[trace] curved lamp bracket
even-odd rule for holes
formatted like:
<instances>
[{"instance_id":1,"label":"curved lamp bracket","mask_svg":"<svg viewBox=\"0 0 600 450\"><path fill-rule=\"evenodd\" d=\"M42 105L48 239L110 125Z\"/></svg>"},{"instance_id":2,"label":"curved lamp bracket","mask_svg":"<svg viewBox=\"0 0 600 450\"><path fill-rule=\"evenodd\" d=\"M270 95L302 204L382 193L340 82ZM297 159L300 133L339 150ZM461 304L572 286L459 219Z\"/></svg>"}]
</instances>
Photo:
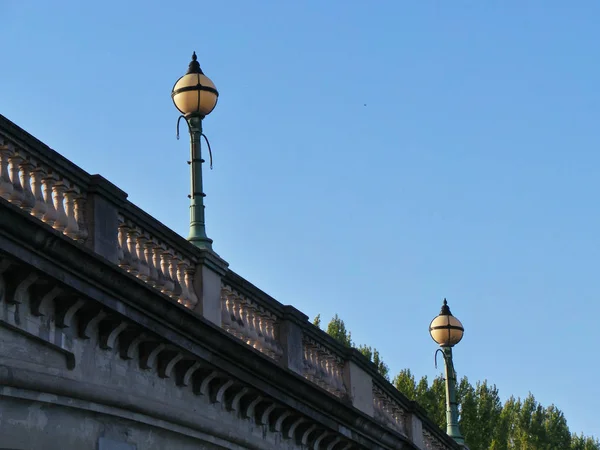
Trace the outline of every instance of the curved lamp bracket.
<instances>
[{"instance_id":1,"label":"curved lamp bracket","mask_svg":"<svg viewBox=\"0 0 600 450\"><path fill-rule=\"evenodd\" d=\"M209 142L205 134L203 133L200 135L204 138L208 148L209 154L209 162L210 168L212 171L213 167L213 159L211 147ZM185 120L185 115L180 115L178 118L176 128L176 137L178 141L179 139L179 127L180 121L183 117ZM186 119L186 124L188 125L188 129L190 129L189 124Z\"/></svg>"},{"instance_id":2,"label":"curved lamp bracket","mask_svg":"<svg viewBox=\"0 0 600 450\"><path fill-rule=\"evenodd\" d=\"M446 362L446 356L442 349L437 349L434 355L434 364L436 369L438 368L437 361L437 356L438 352L441 352L444 358L444 362Z\"/></svg>"}]
</instances>

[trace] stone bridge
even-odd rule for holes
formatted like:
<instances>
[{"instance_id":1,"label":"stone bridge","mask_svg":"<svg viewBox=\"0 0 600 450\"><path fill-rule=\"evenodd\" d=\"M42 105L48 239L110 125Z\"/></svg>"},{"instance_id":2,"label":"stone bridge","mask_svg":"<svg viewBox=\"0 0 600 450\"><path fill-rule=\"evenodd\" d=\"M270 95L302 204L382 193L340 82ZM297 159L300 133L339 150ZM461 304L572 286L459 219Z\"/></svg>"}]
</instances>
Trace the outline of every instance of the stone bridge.
<instances>
[{"instance_id":1,"label":"stone bridge","mask_svg":"<svg viewBox=\"0 0 600 450\"><path fill-rule=\"evenodd\" d=\"M125 193L99 175L90 175L0 115L0 448L28 450L287 449L344 450L373 449L459 449L458 445L428 419L420 406L401 395L357 350L345 348L309 322L303 313L274 299L228 268L227 263L212 251L201 250L128 201Z\"/></svg>"}]
</instances>

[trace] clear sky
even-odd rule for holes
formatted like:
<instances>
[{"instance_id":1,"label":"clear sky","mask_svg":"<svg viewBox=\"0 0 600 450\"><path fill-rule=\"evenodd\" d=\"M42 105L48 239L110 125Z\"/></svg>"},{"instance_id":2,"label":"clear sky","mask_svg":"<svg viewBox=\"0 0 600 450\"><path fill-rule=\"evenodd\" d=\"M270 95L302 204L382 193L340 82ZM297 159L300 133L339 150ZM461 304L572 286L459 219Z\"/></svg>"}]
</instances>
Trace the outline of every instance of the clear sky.
<instances>
[{"instance_id":1,"label":"clear sky","mask_svg":"<svg viewBox=\"0 0 600 450\"><path fill-rule=\"evenodd\" d=\"M599 372L600 257L600 88L600 3L596 1L336 1L90 2L0 0L0 112L89 172L102 174L128 193L130 200L185 237L188 224L188 142L175 139L176 112L169 95L174 82L185 72L193 50L221 93L218 107L204 122L214 152L214 171L205 171L207 228L215 249L235 271L285 304L292 304L312 317L321 312L324 322L338 312L357 342L377 347L394 374L408 366L416 376L438 374L432 362L436 346L428 335L428 323L437 314L444 296L466 327L465 337L455 350L455 369L473 381L487 379L498 386L502 397L534 395L544 406L553 403L563 410L572 430L600 436L600 384L595 379Z\"/></svg>"}]
</instances>

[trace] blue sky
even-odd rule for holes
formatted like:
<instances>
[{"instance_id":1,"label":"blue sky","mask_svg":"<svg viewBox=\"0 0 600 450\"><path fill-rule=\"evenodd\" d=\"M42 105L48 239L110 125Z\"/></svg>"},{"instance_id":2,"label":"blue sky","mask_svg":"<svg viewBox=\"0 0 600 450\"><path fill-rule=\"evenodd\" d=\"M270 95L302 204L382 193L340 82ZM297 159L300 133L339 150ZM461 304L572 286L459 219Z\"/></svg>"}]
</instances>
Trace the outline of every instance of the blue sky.
<instances>
[{"instance_id":1,"label":"blue sky","mask_svg":"<svg viewBox=\"0 0 600 450\"><path fill-rule=\"evenodd\" d=\"M214 151L214 171L205 171L207 230L217 252L230 263L231 268L285 304L292 304L313 318L319 312L325 321L338 312L357 342L377 347L394 374L408 366L417 376L438 374L432 363L435 347L426 330L445 297L466 328L465 338L455 350L455 369L473 382L484 378L497 385L503 398L531 393L543 404L555 403L565 414L572 430L600 436L597 406L600 397L598 345L600 225L600 131L600 63L598 58L600 2L514 1L456 2L428 1L178 2L23 2L0 0L0 112L91 173L100 173L127 192L129 199L182 235L188 235L188 149L186 139L175 140L176 111L169 96L174 82L184 73L193 50L221 93L217 109L204 122Z\"/></svg>"}]
</instances>

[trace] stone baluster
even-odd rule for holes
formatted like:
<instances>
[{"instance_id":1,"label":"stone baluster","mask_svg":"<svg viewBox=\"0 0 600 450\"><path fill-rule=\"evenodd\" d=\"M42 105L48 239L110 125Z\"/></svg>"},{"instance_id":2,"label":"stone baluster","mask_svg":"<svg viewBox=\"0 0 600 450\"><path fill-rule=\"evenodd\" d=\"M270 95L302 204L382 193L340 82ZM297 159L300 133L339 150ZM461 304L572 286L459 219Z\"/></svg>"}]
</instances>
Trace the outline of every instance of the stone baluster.
<instances>
[{"instance_id":1,"label":"stone baluster","mask_svg":"<svg viewBox=\"0 0 600 450\"><path fill-rule=\"evenodd\" d=\"M339 394L340 393L341 394L346 392L346 388L343 379L343 370L341 364L338 363L337 359L334 359L333 374L334 378L336 382L336 386Z\"/></svg>"},{"instance_id":2,"label":"stone baluster","mask_svg":"<svg viewBox=\"0 0 600 450\"><path fill-rule=\"evenodd\" d=\"M258 306L249 301L248 303L252 313L252 327L255 331L256 339L254 347L264 353L266 349L266 342L263 331L262 314Z\"/></svg>"},{"instance_id":3,"label":"stone baluster","mask_svg":"<svg viewBox=\"0 0 600 450\"><path fill-rule=\"evenodd\" d=\"M178 265L181 260L177 254L173 253L172 252L172 256L170 260L170 268L169 268L172 280L173 280L173 287L171 297L175 300L180 300L182 293L182 288L180 280L178 274Z\"/></svg>"},{"instance_id":4,"label":"stone baluster","mask_svg":"<svg viewBox=\"0 0 600 450\"><path fill-rule=\"evenodd\" d=\"M318 381L317 373L318 373L316 356L316 352L314 347L311 343L305 346L306 359L307 375L306 373L308 379L314 382Z\"/></svg>"},{"instance_id":5,"label":"stone baluster","mask_svg":"<svg viewBox=\"0 0 600 450\"><path fill-rule=\"evenodd\" d=\"M313 350L314 366L315 364L314 371L315 369L314 377L314 381L322 387L325 387L323 382L324 376L324 372L322 357L322 352L319 346L317 344Z\"/></svg>"},{"instance_id":6,"label":"stone baluster","mask_svg":"<svg viewBox=\"0 0 600 450\"><path fill-rule=\"evenodd\" d=\"M43 179L46 174L42 167L37 167L32 170L32 179L31 181L33 193L35 200L35 205L31 212L38 219L42 220L47 210L47 206L46 201L43 194Z\"/></svg>"},{"instance_id":7,"label":"stone baluster","mask_svg":"<svg viewBox=\"0 0 600 450\"><path fill-rule=\"evenodd\" d=\"M163 244L160 248L157 248L158 257L160 262L160 266L162 271L164 282L162 289L163 293L168 296L172 296L174 291L174 281L171 274L171 265L173 257L173 252L167 249Z\"/></svg>"},{"instance_id":8,"label":"stone baluster","mask_svg":"<svg viewBox=\"0 0 600 450\"><path fill-rule=\"evenodd\" d=\"M322 356L322 352L320 346L316 345L313 349L314 371L315 369L314 377L316 383L321 387L326 388L326 383L324 383L324 372Z\"/></svg>"},{"instance_id":9,"label":"stone baluster","mask_svg":"<svg viewBox=\"0 0 600 450\"><path fill-rule=\"evenodd\" d=\"M125 270L131 272L133 264L132 263L132 257L129 249L128 240L128 234L129 228L125 222L123 216L118 217L119 222L118 229L118 245L117 258L119 266Z\"/></svg>"},{"instance_id":10,"label":"stone baluster","mask_svg":"<svg viewBox=\"0 0 600 450\"><path fill-rule=\"evenodd\" d=\"M75 219L77 224L78 230L78 234L77 238L78 242L82 243L87 240L88 234L87 227L85 221L85 213L84 215L85 207L85 197L81 194L77 194L75 197Z\"/></svg>"},{"instance_id":11,"label":"stone baluster","mask_svg":"<svg viewBox=\"0 0 600 450\"><path fill-rule=\"evenodd\" d=\"M316 350L313 345L309 345L307 349L308 375L310 380L317 384L318 381L318 370L317 357Z\"/></svg>"},{"instance_id":12,"label":"stone baluster","mask_svg":"<svg viewBox=\"0 0 600 450\"><path fill-rule=\"evenodd\" d=\"M195 272L195 267L188 263L187 264L185 270L185 282L188 293L189 298L187 306L192 309L198 302L198 299L196 295L195 290L193 283Z\"/></svg>"},{"instance_id":13,"label":"stone baluster","mask_svg":"<svg viewBox=\"0 0 600 450\"><path fill-rule=\"evenodd\" d=\"M337 395L338 395L341 389L341 386L338 379L336 377L335 370L336 360L335 356L329 354L324 348L324 356L323 363L324 361L325 378L329 391Z\"/></svg>"},{"instance_id":14,"label":"stone baluster","mask_svg":"<svg viewBox=\"0 0 600 450\"><path fill-rule=\"evenodd\" d=\"M65 193L65 201L67 220L67 225L64 232L67 236L77 241L79 234L79 229L77 221L75 215L75 199L78 193L73 189L68 189Z\"/></svg>"},{"instance_id":15,"label":"stone baluster","mask_svg":"<svg viewBox=\"0 0 600 450\"><path fill-rule=\"evenodd\" d=\"M223 287L221 291L221 325L229 334L235 335L235 332L233 328L233 319L230 308L229 298L232 294L230 287Z\"/></svg>"},{"instance_id":16,"label":"stone baluster","mask_svg":"<svg viewBox=\"0 0 600 450\"><path fill-rule=\"evenodd\" d=\"M228 309L227 299L229 290L224 288L221 293L221 324L222 328L226 330L228 333L233 334L231 316Z\"/></svg>"},{"instance_id":17,"label":"stone baluster","mask_svg":"<svg viewBox=\"0 0 600 450\"><path fill-rule=\"evenodd\" d=\"M184 305L188 305L190 301L190 294L187 287L186 279L186 275L185 271L187 263L183 260L180 260L177 266L178 271L178 275L177 277L179 281L181 288L181 295L178 302Z\"/></svg>"},{"instance_id":18,"label":"stone baluster","mask_svg":"<svg viewBox=\"0 0 600 450\"><path fill-rule=\"evenodd\" d=\"M260 313L260 328L264 338L264 343L265 351L270 357L274 358L278 357L275 351L275 344L274 340L271 335L271 319L269 313L265 309L261 308Z\"/></svg>"},{"instance_id":19,"label":"stone baluster","mask_svg":"<svg viewBox=\"0 0 600 450\"><path fill-rule=\"evenodd\" d=\"M337 380L335 378L334 374L334 370L332 358L327 354L324 359L325 377L326 382L328 385L328 390L335 392L339 391L338 390Z\"/></svg>"},{"instance_id":20,"label":"stone baluster","mask_svg":"<svg viewBox=\"0 0 600 450\"><path fill-rule=\"evenodd\" d=\"M322 374L324 383L325 383L327 390L331 392L335 390L335 383L332 372L332 363L331 359L324 350L322 352L322 364L323 372Z\"/></svg>"},{"instance_id":21,"label":"stone baluster","mask_svg":"<svg viewBox=\"0 0 600 450\"><path fill-rule=\"evenodd\" d=\"M257 343L258 335L254 326L253 321L253 310L250 303L246 298L242 298L240 304L242 314L242 318L244 322L245 326L245 337L247 344L248 344L255 348L258 348Z\"/></svg>"},{"instance_id":22,"label":"stone baluster","mask_svg":"<svg viewBox=\"0 0 600 450\"><path fill-rule=\"evenodd\" d=\"M68 225L68 217L64 205L64 198L67 187L64 181L60 180L53 187L53 191L54 205L56 210L57 216L53 226L57 231L63 232Z\"/></svg>"},{"instance_id":23,"label":"stone baluster","mask_svg":"<svg viewBox=\"0 0 600 450\"><path fill-rule=\"evenodd\" d=\"M243 317L241 301L239 296L235 296L232 300L233 311L233 315L237 324L237 328L238 336L241 340L245 340L246 332L246 326L244 322Z\"/></svg>"},{"instance_id":24,"label":"stone baluster","mask_svg":"<svg viewBox=\"0 0 600 450\"><path fill-rule=\"evenodd\" d=\"M126 232L123 226L122 218L120 217L120 221L118 229L118 240L117 259L119 267L120 267L128 271L129 270L129 266L128 262L129 252L126 246Z\"/></svg>"},{"instance_id":25,"label":"stone baluster","mask_svg":"<svg viewBox=\"0 0 600 450\"><path fill-rule=\"evenodd\" d=\"M137 233L136 240L136 252L138 259L138 272L137 276L145 281L149 281L150 277L150 271L149 264L147 260L145 255L145 251L146 243L148 239L145 235L136 229Z\"/></svg>"},{"instance_id":26,"label":"stone baluster","mask_svg":"<svg viewBox=\"0 0 600 450\"><path fill-rule=\"evenodd\" d=\"M230 321L229 319L231 333L236 337L241 338L240 325L236 312L236 299L235 294L230 291L226 297L226 304L228 315L229 313Z\"/></svg>"},{"instance_id":27,"label":"stone baluster","mask_svg":"<svg viewBox=\"0 0 600 450\"><path fill-rule=\"evenodd\" d=\"M341 386L341 392L346 393L347 393L347 389L346 384L344 378L344 367L343 363L336 365L336 376Z\"/></svg>"},{"instance_id":28,"label":"stone baluster","mask_svg":"<svg viewBox=\"0 0 600 450\"><path fill-rule=\"evenodd\" d=\"M275 327L276 319L272 316L266 311L263 317L265 332L265 339L269 348L273 358L277 359L282 356L282 351L275 336Z\"/></svg>"},{"instance_id":29,"label":"stone baluster","mask_svg":"<svg viewBox=\"0 0 600 450\"><path fill-rule=\"evenodd\" d=\"M129 272L136 276L139 274L139 268L140 264L139 259L137 255L137 239L139 232L133 227L128 222L122 226L126 232L127 236L126 247L128 251L130 259L127 262L129 266Z\"/></svg>"},{"instance_id":30,"label":"stone baluster","mask_svg":"<svg viewBox=\"0 0 600 450\"><path fill-rule=\"evenodd\" d=\"M247 343L251 345L249 328L248 317L248 312L242 297L238 296L236 299L236 311L239 318L240 328L240 339Z\"/></svg>"},{"instance_id":31,"label":"stone baluster","mask_svg":"<svg viewBox=\"0 0 600 450\"><path fill-rule=\"evenodd\" d=\"M0 196L7 200L12 196L13 188L9 173L9 159L13 152L13 150L7 145L0 145Z\"/></svg>"},{"instance_id":32,"label":"stone baluster","mask_svg":"<svg viewBox=\"0 0 600 450\"><path fill-rule=\"evenodd\" d=\"M161 246L155 241L153 241L153 245L152 249L153 255L153 267L154 265L156 279L155 280L155 287L160 290L163 291L166 281L163 271L162 266L162 262L161 258L162 250Z\"/></svg>"},{"instance_id":33,"label":"stone baluster","mask_svg":"<svg viewBox=\"0 0 600 450\"><path fill-rule=\"evenodd\" d=\"M267 310L261 310L261 320L263 333L265 341L265 345L269 353L272 358L276 359L280 356L278 352L277 343L275 340L274 334L273 332L275 319L273 318Z\"/></svg>"},{"instance_id":34,"label":"stone baluster","mask_svg":"<svg viewBox=\"0 0 600 450\"><path fill-rule=\"evenodd\" d=\"M32 212L33 208L35 207L36 199L31 186L31 172L35 165L28 159L23 159L19 165L20 173L20 180L23 191L24 197L21 206L24 210L28 212Z\"/></svg>"},{"instance_id":35,"label":"stone baluster","mask_svg":"<svg viewBox=\"0 0 600 450\"><path fill-rule=\"evenodd\" d=\"M306 343L303 343L302 350L302 361L303 365L302 374L304 376L308 379L311 379L310 374L310 369L309 352L308 347Z\"/></svg>"},{"instance_id":36,"label":"stone baluster","mask_svg":"<svg viewBox=\"0 0 600 450\"><path fill-rule=\"evenodd\" d=\"M154 255L153 251L155 244L153 240L146 235L146 240L143 247L144 254L144 258L147 263L148 267L148 275L147 282L154 287L158 287L158 276L156 268L154 264Z\"/></svg>"},{"instance_id":37,"label":"stone baluster","mask_svg":"<svg viewBox=\"0 0 600 450\"><path fill-rule=\"evenodd\" d=\"M44 185L44 194L46 209L46 211L42 219L46 223L51 226L53 226L58 216L56 209L54 205L53 194L54 186L56 182L56 176L52 173L48 173L42 178Z\"/></svg>"},{"instance_id":38,"label":"stone baluster","mask_svg":"<svg viewBox=\"0 0 600 450\"><path fill-rule=\"evenodd\" d=\"M311 373L312 381L317 385L321 386L321 372L320 361L318 353L318 349L315 345L311 345L310 349Z\"/></svg>"},{"instance_id":39,"label":"stone baluster","mask_svg":"<svg viewBox=\"0 0 600 450\"><path fill-rule=\"evenodd\" d=\"M20 182L19 169L19 165L25 159L18 153L14 151L9 158L10 166L11 179L13 190L9 200L12 203L16 206L21 206L25 197L24 191L22 186Z\"/></svg>"},{"instance_id":40,"label":"stone baluster","mask_svg":"<svg viewBox=\"0 0 600 450\"><path fill-rule=\"evenodd\" d=\"M333 378L332 372L331 357L327 353L324 348L322 351L322 367L323 371L322 373L324 384L326 385L326 389L330 392L335 393L335 382Z\"/></svg>"}]
</instances>

